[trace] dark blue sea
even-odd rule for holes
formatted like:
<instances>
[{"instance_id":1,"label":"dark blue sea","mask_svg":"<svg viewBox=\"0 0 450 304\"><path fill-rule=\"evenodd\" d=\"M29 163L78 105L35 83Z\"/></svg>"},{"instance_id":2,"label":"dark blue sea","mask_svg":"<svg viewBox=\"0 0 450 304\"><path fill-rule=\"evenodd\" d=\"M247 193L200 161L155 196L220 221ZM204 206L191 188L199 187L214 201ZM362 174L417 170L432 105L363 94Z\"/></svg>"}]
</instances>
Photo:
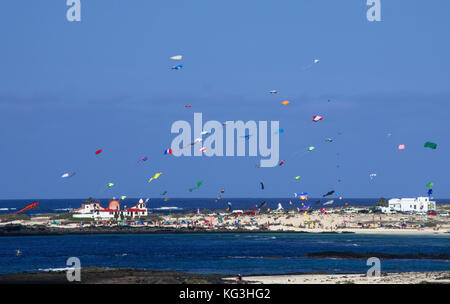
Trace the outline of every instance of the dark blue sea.
<instances>
[{"instance_id":1,"label":"dark blue sea","mask_svg":"<svg viewBox=\"0 0 450 304\"><path fill-rule=\"evenodd\" d=\"M371 199L363 198L341 198L331 196L324 198L309 198L306 202L296 198L223 198L217 202L215 198L175 198L165 201L160 198L155 199L153 198L148 201L147 206L151 212L157 213L180 212L196 211L197 209L204 210L225 210L227 207L227 202L231 202L233 209L252 209L255 205L259 205L264 201L268 202L266 208L277 208L278 203L281 203L284 208L302 207L302 204L306 205L310 204L312 208L321 208L326 201L330 200L334 200L333 206L344 206L346 202L348 207L365 206L373 206L379 200L376 198ZM0 214L13 213L23 208L27 205L35 201L39 201L39 205L38 209L26 211L25 214L31 215L47 213L55 213L66 212L81 207L82 199L30 199L26 200L0 200ZM130 207L138 203L139 198L127 198L120 204ZM433 199L439 204L445 203L450 205L450 199ZM107 207L108 203L111 199L98 199L103 207Z\"/></svg>"},{"instance_id":2,"label":"dark blue sea","mask_svg":"<svg viewBox=\"0 0 450 304\"><path fill-rule=\"evenodd\" d=\"M280 274L323 271L329 273L366 273L369 268L364 260L320 258L305 258L301 256L307 253L327 251L378 252L396 254L410 254L425 253L429 254L450 253L450 236L412 236L337 234L285 234L270 233L266 234L137 234L91 235L36 236L0 237L0 274L65 268L68 257L79 257L82 266L117 267L129 267L156 270L169 270L196 273L216 273L234 275L240 273L245 275L256 274ZM402 260L381 260L381 271L392 272L450 270L450 260L423 260L418 259ZM21 249L22 256L16 256L16 249Z\"/></svg>"}]
</instances>

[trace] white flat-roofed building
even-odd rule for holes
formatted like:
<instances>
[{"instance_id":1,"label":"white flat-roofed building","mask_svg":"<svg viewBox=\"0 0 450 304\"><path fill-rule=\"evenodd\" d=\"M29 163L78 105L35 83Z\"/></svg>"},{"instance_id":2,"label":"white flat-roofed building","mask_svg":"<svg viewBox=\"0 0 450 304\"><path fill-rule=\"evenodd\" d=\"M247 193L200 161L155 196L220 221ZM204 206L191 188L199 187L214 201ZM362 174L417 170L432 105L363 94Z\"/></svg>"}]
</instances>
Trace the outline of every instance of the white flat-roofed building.
<instances>
[{"instance_id":1,"label":"white flat-roofed building","mask_svg":"<svg viewBox=\"0 0 450 304\"><path fill-rule=\"evenodd\" d=\"M418 197L416 198L400 198L402 199L394 198L389 200L388 205L389 209L396 211L403 212L428 212L432 210L436 210L436 201L430 201L429 197Z\"/></svg>"}]
</instances>

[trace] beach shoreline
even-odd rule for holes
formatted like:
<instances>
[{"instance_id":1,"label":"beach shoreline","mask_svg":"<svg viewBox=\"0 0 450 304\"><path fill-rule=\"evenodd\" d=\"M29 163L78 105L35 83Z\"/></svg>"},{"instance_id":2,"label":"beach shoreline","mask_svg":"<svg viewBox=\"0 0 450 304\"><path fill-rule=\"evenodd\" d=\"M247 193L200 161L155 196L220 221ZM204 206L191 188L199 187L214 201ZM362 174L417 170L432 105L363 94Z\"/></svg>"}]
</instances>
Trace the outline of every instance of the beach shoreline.
<instances>
[{"instance_id":1,"label":"beach shoreline","mask_svg":"<svg viewBox=\"0 0 450 304\"><path fill-rule=\"evenodd\" d=\"M0 226L0 236L31 236L54 235L66 235L73 234L78 235L101 234L188 234L197 233L212 234L216 233L237 234L304 234L360 234L393 235L424 235L445 235L450 236L450 231L446 230L442 230L438 231L429 229L425 230L403 229L343 229L332 231L321 229L312 230L298 229L250 229L240 228L230 229L224 228L198 227L193 228L179 227L162 227L140 226L135 227L123 226L111 226L75 227L66 228L54 227L50 227L42 225L32 225L10 224Z\"/></svg>"},{"instance_id":2,"label":"beach shoreline","mask_svg":"<svg viewBox=\"0 0 450 304\"><path fill-rule=\"evenodd\" d=\"M238 284L235 276L215 274L208 274L188 273L176 271L158 271L142 269L126 268L111 268L87 267L81 269L81 282L68 282L66 275L66 270L54 271L44 271L31 273L27 272L0 275L0 284ZM433 271L429 272L418 272L388 273L382 272L380 277L376 278L367 278L366 274L345 274L305 273L295 274L265 275L267 274L243 276L240 284L426 284L450 284L450 271Z\"/></svg>"}]
</instances>

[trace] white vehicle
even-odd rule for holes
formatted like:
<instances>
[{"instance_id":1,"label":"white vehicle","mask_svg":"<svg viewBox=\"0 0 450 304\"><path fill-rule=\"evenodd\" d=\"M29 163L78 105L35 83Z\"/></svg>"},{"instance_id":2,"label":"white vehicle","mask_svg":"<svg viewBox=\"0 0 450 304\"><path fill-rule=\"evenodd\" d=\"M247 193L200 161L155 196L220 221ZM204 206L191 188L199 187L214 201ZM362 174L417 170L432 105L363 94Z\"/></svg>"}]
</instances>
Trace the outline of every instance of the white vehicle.
<instances>
[{"instance_id":1,"label":"white vehicle","mask_svg":"<svg viewBox=\"0 0 450 304\"><path fill-rule=\"evenodd\" d=\"M450 215L450 213L446 212L448 213L444 213L438 214L442 217L449 217Z\"/></svg>"}]
</instances>

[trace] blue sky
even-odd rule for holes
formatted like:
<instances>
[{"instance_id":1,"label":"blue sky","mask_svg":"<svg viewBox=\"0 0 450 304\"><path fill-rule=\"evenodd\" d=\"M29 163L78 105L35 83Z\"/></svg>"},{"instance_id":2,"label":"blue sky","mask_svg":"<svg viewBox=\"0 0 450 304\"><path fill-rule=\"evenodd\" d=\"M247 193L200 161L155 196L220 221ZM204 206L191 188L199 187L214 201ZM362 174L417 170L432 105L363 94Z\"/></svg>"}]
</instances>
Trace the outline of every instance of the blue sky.
<instances>
[{"instance_id":1,"label":"blue sky","mask_svg":"<svg viewBox=\"0 0 450 304\"><path fill-rule=\"evenodd\" d=\"M366 18L367 7L364 0L338 1L327 0L257 1L156 1L82 0L82 22L67 22L65 1L52 0L42 1L5 0L0 3L1 46L0 51L0 199L19 198L62 198L105 197L125 195L158 197L166 189L170 197L215 197L223 186L228 197L290 197L295 192L307 192L314 196L320 196L332 189L345 197L414 196L426 193L426 183L433 181L435 197L450 198L450 188L445 187L450 175L449 154L450 68L450 2L445 0L425 1L382 1L382 22L368 22ZM280 137L280 158L287 161L282 167L256 169L259 157L174 157L162 155L175 136L169 132L172 123L178 120L193 121L193 112L203 112L203 120L278 120L285 131ZM169 68L176 63L168 58L182 53L184 69L175 72ZM318 149L305 155L292 155L310 145ZM316 125L309 122L311 116L321 114L325 119ZM437 142L437 150L426 149L422 146L427 141ZM202 188L192 194L187 190L203 179ZM64 180L59 177L70 170L78 173L73 178ZM150 159L137 168L136 161L146 155ZM157 181L146 183L157 172L164 172ZM398 144L406 144L406 151L397 151ZM317 57L320 63L304 70ZM115 182L114 188L104 189L107 182ZM281 100L291 100L290 106L281 106ZM98 148L105 150L99 157L93 154ZM259 181L266 183L264 192L259 189ZM325 137L335 138L334 143L325 143ZM369 173L377 173L376 180L370 181ZM302 176L300 182L292 182L296 175ZM273 89L280 91L277 95L268 94Z\"/></svg>"}]
</instances>

